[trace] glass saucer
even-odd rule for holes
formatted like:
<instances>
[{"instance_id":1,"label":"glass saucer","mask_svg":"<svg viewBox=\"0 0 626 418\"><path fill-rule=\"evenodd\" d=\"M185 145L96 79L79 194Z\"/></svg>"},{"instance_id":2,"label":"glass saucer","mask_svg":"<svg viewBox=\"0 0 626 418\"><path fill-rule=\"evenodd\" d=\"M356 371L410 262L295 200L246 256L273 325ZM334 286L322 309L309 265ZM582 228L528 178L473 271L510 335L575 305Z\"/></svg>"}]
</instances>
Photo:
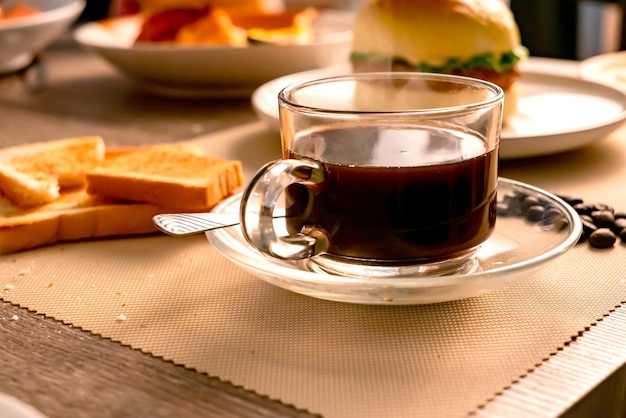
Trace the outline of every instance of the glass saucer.
<instances>
[{"instance_id":1,"label":"glass saucer","mask_svg":"<svg viewBox=\"0 0 626 418\"><path fill-rule=\"evenodd\" d=\"M476 256L478 267L470 273L433 277L374 278L355 276L342 276L308 270L306 262L277 260L261 254L246 242L238 225L206 232L209 242L226 257L253 275L267 282L294 292L322 299L341 302L367 304L425 304L463 299L488 293L527 277L575 245L582 231L581 221L572 207L557 197L536 187L505 178L498 178L498 197L499 207L526 196L536 198L544 208L549 208L551 215L549 221L541 220L535 222L530 214L512 210L498 210L495 232L480 248ZM215 208L215 212L238 212L241 195L236 195L222 202Z\"/></svg>"}]
</instances>

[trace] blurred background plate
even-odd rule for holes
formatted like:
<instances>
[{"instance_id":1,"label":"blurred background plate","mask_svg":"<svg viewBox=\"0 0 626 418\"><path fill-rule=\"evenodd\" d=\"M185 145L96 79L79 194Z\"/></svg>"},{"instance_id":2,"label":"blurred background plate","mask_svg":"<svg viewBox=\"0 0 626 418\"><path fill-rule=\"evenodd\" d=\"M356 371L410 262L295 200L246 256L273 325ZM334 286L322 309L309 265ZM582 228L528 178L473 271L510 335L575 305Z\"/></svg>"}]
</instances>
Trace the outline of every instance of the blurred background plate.
<instances>
[{"instance_id":1,"label":"blurred background plate","mask_svg":"<svg viewBox=\"0 0 626 418\"><path fill-rule=\"evenodd\" d=\"M511 117L503 128L501 146L501 157L506 159L530 157L560 153L583 147L601 140L623 125L626 115L626 94L610 86L565 75L548 74L528 68L522 71L519 108L517 113Z\"/></svg>"},{"instance_id":2,"label":"blurred background plate","mask_svg":"<svg viewBox=\"0 0 626 418\"><path fill-rule=\"evenodd\" d=\"M540 65L535 66L531 57L522 68L520 80L520 92L519 111L509 119L503 128L501 139L500 158L505 159L524 158L559 153L575 149L596 142L621 126L626 116L626 93L608 86L567 75L552 74L543 72ZM253 107L258 117L275 129L279 129L277 95L281 88L293 83L310 79L345 74L351 71L349 64L337 67L315 70L285 76L264 84L253 93L252 98Z\"/></svg>"},{"instance_id":3,"label":"blurred background plate","mask_svg":"<svg viewBox=\"0 0 626 418\"><path fill-rule=\"evenodd\" d=\"M582 61L580 65L580 74L582 78L591 81L602 83L626 91L626 51L618 51L597 55Z\"/></svg>"},{"instance_id":4,"label":"blurred background plate","mask_svg":"<svg viewBox=\"0 0 626 418\"><path fill-rule=\"evenodd\" d=\"M186 97L216 97L249 95L260 85L283 75L345 63L349 58L353 12L334 10L321 10L313 23L315 38L312 43L296 45L280 45L260 44L241 48L226 46L187 46L168 44L144 44L133 46L133 42L139 29L140 21L131 16L84 24L74 32L74 38L84 48L98 54L136 82L140 88L160 95Z\"/></svg>"},{"instance_id":5,"label":"blurred background plate","mask_svg":"<svg viewBox=\"0 0 626 418\"><path fill-rule=\"evenodd\" d=\"M33 407L8 394L0 393L0 417L7 418L46 418L46 416Z\"/></svg>"},{"instance_id":6,"label":"blurred background plate","mask_svg":"<svg viewBox=\"0 0 626 418\"><path fill-rule=\"evenodd\" d=\"M85 0L0 0L3 9L9 10L16 4L25 4L42 11L29 16L2 20L0 24L0 74L16 71L29 65L36 54L42 51L65 32L79 16L85 7Z\"/></svg>"}]
</instances>

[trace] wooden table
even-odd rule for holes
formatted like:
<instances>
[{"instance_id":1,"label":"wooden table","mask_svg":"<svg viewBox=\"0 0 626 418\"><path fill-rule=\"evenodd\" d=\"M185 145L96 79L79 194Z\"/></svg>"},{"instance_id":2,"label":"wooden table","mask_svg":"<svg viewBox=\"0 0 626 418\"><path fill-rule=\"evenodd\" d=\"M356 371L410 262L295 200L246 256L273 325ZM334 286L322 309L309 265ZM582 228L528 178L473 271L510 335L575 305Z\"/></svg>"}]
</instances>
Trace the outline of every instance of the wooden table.
<instances>
[{"instance_id":1,"label":"wooden table","mask_svg":"<svg viewBox=\"0 0 626 418\"><path fill-rule=\"evenodd\" d=\"M1 391L32 405L49 417L129 417L284 416L288 417L311 416L309 413L234 386L220 380L174 364L4 302L0 302L0 361ZM41 91L31 93L19 75L0 79L0 146L78 135L102 135L108 145L131 145L178 141L256 120L248 98L217 101L173 101L144 94L135 90L130 83L97 57L86 54L66 38L46 52L43 61L47 70L47 86ZM587 394L571 406L565 416L591 416L592 412L607 411L619 417L626 411L626 365L622 364L598 386L588 388ZM529 387L529 396L538 389Z\"/></svg>"}]
</instances>

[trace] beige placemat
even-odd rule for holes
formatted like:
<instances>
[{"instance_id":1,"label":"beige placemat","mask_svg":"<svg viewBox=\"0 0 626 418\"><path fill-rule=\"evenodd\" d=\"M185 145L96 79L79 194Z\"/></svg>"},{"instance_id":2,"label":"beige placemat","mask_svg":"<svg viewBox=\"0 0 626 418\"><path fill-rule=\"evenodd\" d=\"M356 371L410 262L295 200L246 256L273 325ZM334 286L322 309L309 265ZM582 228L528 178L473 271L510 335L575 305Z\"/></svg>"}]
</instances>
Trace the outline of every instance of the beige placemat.
<instances>
[{"instance_id":1,"label":"beige placemat","mask_svg":"<svg viewBox=\"0 0 626 418\"><path fill-rule=\"evenodd\" d=\"M161 357L327 417L438 416L464 416L552 354L588 326L626 300L625 247L595 252L585 245L578 246L532 277L489 295L448 303L418 306L363 306L324 301L295 294L256 279L224 259L202 236L181 239L161 236L59 245L0 258L0 288L3 299ZM560 172L587 155L586 164L577 165L577 172L603 171L606 175L595 179L595 186L578 189L582 195L601 198L610 185L626 178L619 164L611 170L611 162L625 163L613 155L626 152L620 134L585 153L545 159L541 162L511 163L503 172L548 178L567 192L575 187L564 180L568 175L580 181L585 175ZM254 146L267 151L256 152L244 163L249 170L276 151L276 135L255 126L246 126L199 140L218 154ZM617 205L626 202L614 192L611 200ZM607 154L608 162L594 159Z\"/></svg>"}]
</instances>

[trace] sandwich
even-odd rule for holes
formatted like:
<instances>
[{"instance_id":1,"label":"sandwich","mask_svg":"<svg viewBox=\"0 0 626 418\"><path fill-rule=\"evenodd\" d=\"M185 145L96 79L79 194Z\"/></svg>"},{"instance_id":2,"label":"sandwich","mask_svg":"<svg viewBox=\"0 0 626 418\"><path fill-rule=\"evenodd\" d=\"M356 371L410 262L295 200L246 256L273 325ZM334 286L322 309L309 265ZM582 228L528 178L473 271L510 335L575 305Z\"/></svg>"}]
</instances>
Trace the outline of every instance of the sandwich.
<instances>
[{"instance_id":1,"label":"sandwich","mask_svg":"<svg viewBox=\"0 0 626 418\"><path fill-rule=\"evenodd\" d=\"M509 8L500 0L370 0L357 11L353 25L353 39L350 59L354 72L379 71L411 71L453 74L478 78L497 84L505 91L503 121L517 112L519 68L517 64L527 56L527 51L521 44L519 29Z\"/></svg>"},{"instance_id":2,"label":"sandwich","mask_svg":"<svg viewBox=\"0 0 626 418\"><path fill-rule=\"evenodd\" d=\"M129 236L158 233L151 219L159 213L208 211L219 202L239 190L244 180L240 161L211 158L199 148L183 144L166 144L142 147L104 148L101 137L82 137L55 140L0 149L0 250L0 254L7 254L61 242L110 237Z\"/></svg>"}]
</instances>

